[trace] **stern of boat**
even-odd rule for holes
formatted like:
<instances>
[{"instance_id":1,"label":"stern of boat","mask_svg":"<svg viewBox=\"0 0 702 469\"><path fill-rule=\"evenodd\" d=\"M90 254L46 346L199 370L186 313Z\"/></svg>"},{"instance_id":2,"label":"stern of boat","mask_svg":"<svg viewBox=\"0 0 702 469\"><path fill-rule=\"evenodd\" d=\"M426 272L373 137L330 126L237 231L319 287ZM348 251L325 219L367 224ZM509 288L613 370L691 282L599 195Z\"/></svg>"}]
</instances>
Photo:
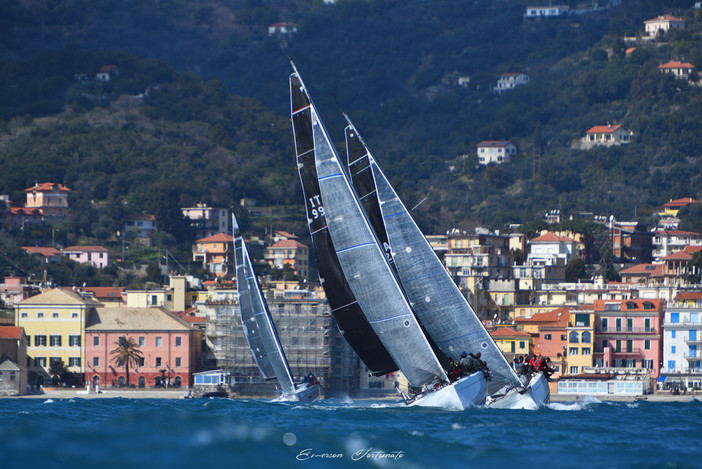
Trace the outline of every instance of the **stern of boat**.
<instances>
[{"instance_id":1,"label":"stern of boat","mask_svg":"<svg viewBox=\"0 0 702 469\"><path fill-rule=\"evenodd\" d=\"M453 410L463 410L481 405L484 402L487 390L486 378L482 372L476 372L439 389L425 393L410 403L409 406L434 407L443 408Z\"/></svg>"}]
</instances>

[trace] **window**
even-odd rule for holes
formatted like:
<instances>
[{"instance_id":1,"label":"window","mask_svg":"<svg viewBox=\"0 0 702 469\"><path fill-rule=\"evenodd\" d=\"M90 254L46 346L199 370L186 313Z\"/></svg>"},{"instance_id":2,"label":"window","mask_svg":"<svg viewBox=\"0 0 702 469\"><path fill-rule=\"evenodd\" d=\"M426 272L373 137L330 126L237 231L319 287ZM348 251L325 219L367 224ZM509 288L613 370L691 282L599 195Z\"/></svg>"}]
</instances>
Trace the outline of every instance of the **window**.
<instances>
[{"instance_id":1,"label":"window","mask_svg":"<svg viewBox=\"0 0 702 469\"><path fill-rule=\"evenodd\" d=\"M99 336L94 336L93 339L93 346L99 346L99 341L100 343Z\"/></svg>"},{"instance_id":2,"label":"window","mask_svg":"<svg viewBox=\"0 0 702 469\"><path fill-rule=\"evenodd\" d=\"M678 323L679 321L679 313L671 313L670 320L671 323Z\"/></svg>"},{"instance_id":3,"label":"window","mask_svg":"<svg viewBox=\"0 0 702 469\"><path fill-rule=\"evenodd\" d=\"M673 345L671 347L671 353L674 354L676 353L676 347L677 346Z\"/></svg>"},{"instance_id":4,"label":"window","mask_svg":"<svg viewBox=\"0 0 702 469\"><path fill-rule=\"evenodd\" d=\"M588 331L584 331L582 334L582 343L591 343L591 333Z\"/></svg>"},{"instance_id":5,"label":"window","mask_svg":"<svg viewBox=\"0 0 702 469\"><path fill-rule=\"evenodd\" d=\"M569 342L574 343L578 343L579 341L579 335L577 331L572 331L569 336Z\"/></svg>"},{"instance_id":6,"label":"window","mask_svg":"<svg viewBox=\"0 0 702 469\"><path fill-rule=\"evenodd\" d=\"M95 356L97 357L93 357L93 367L99 367L100 363L100 361L99 357Z\"/></svg>"},{"instance_id":7,"label":"window","mask_svg":"<svg viewBox=\"0 0 702 469\"><path fill-rule=\"evenodd\" d=\"M581 351L582 355L591 355L591 349L589 348L582 348Z\"/></svg>"},{"instance_id":8,"label":"window","mask_svg":"<svg viewBox=\"0 0 702 469\"><path fill-rule=\"evenodd\" d=\"M627 331L629 332L633 331L633 318L627 318Z\"/></svg>"},{"instance_id":9,"label":"window","mask_svg":"<svg viewBox=\"0 0 702 469\"><path fill-rule=\"evenodd\" d=\"M621 352L621 340L616 340L615 343L615 352Z\"/></svg>"},{"instance_id":10,"label":"window","mask_svg":"<svg viewBox=\"0 0 702 469\"><path fill-rule=\"evenodd\" d=\"M46 346L47 342L46 341L46 336L44 335L36 335L35 338L35 346Z\"/></svg>"},{"instance_id":11,"label":"window","mask_svg":"<svg viewBox=\"0 0 702 469\"><path fill-rule=\"evenodd\" d=\"M650 350L650 340L644 340L644 350Z\"/></svg>"},{"instance_id":12,"label":"window","mask_svg":"<svg viewBox=\"0 0 702 469\"><path fill-rule=\"evenodd\" d=\"M615 321L616 326L616 330L617 332L621 332L622 330L622 319L620 318L616 318Z\"/></svg>"},{"instance_id":13,"label":"window","mask_svg":"<svg viewBox=\"0 0 702 469\"><path fill-rule=\"evenodd\" d=\"M633 352L633 340L627 340L626 343L626 352L630 353Z\"/></svg>"},{"instance_id":14,"label":"window","mask_svg":"<svg viewBox=\"0 0 702 469\"><path fill-rule=\"evenodd\" d=\"M70 335L69 338L69 346L80 346L81 344L81 337L78 335Z\"/></svg>"},{"instance_id":15,"label":"window","mask_svg":"<svg viewBox=\"0 0 702 469\"><path fill-rule=\"evenodd\" d=\"M80 357L69 357L69 366L81 367L80 366Z\"/></svg>"},{"instance_id":16,"label":"window","mask_svg":"<svg viewBox=\"0 0 702 469\"><path fill-rule=\"evenodd\" d=\"M524 349L526 345L524 341L520 341L519 344L520 349Z\"/></svg>"},{"instance_id":17,"label":"window","mask_svg":"<svg viewBox=\"0 0 702 469\"><path fill-rule=\"evenodd\" d=\"M674 338L672 339L676 338L676 332L677 331L673 330L671 332L671 338Z\"/></svg>"},{"instance_id":18,"label":"window","mask_svg":"<svg viewBox=\"0 0 702 469\"><path fill-rule=\"evenodd\" d=\"M62 339L60 335L51 335L50 338L50 346L54 347L55 346L59 346L59 348L62 344Z\"/></svg>"},{"instance_id":19,"label":"window","mask_svg":"<svg viewBox=\"0 0 702 469\"><path fill-rule=\"evenodd\" d=\"M59 318L59 313L55 312L53 313L52 314L52 318Z\"/></svg>"},{"instance_id":20,"label":"window","mask_svg":"<svg viewBox=\"0 0 702 469\"><path fill-rule=\"evenodd\" d=\"M145 360L144 357L139 357L139 366L142 367L143 367L145 362L143 361Z\"/></svg>"},{"instance_id":21,"label":"window","mask_svg":"<svg viewBox=\"0 0 702 469\"><path fill-rule=\"evenodd\" d=\"M156 348L157 347L161 347L162 345L162 337L158 336L155 339Z\"/></svg>"},{"instance_id":22,"label":"window","mask_svg":"<svg viewBox=\"0 0 702 469\"><path fill-rule=\"evenodd\" d=\"M36 366L45 367L46 367L47 362L46 361L46 357L37 357L36 356L35 361Z\"/></svg>"},{"instance_id":23,"label":"window","mask_svg":"<svg viewBox=\"0 0 702 469\"><path fill-rule=\"evenodd\" d=\"M175 340L175 346L180 348L182 339L181 337L176 337Z\"/></svg>"},{"instance_id":24,"label":"window","mask_svg":"<svg viewBox=\"0 0 702 469\"><path fill-rule=\"evenodd\" d=\"M155 362L155 366L160 368L162 361L161 357L156 357Z\"/></svg>"},{"instance_id":25,"label":"window","mask_svg":"<svg viewBox=\"0 0 702 469\"><path fill-rule=\"evenodd\" d=\"M152 295L151 298L151 305L157 305L157 297L156 295Z\"/></svg>"},{"instance_id":26,"label":"window","mask_svg":"<svg viewBox=\"0 0 702 469\"><path fill-rule=\"evenodd\" d=\"M569 350L569 355L578 355L578 348L576 347L570 347Z\"/></svg>"},{"instance_id":27,"label":"window","mask_svg":"<svg viewBox=\"0 0 702 469\"><path fill-rule=\"evenodd\" d=\"M73 312L71 316L73 318L78 318L78 313L74 312Z\"/></svg>"},{"instance_id":28,"label":"window","mask_svg":"<svg viewBox=\"0 0 702 469\"><path fill-rule=\"evenodd\" d=\"M567 339L567 335L566 334L562 334L561 336L561 340L564 341L568 340Z\"/></svg>"},{"instance_id":29,"label":"window","mask_svg":"<svg viewBox=\"0 0 702 469\"><path fill-rule=\"evenodd\" d=\"M181 357L176 357L175 360L175 366L177 367L181 367Z\"/></svg>"},{"instance_id":30,"label":"window","mask_svg":"<svg viewBox=\"0 0 702 469\"><path fill-rule=\"evenodd\" d=\"M648 360L643 360L642 363L643 368L645 368L651 370L653 369L653 360L651 359L646 359Z\"/></svg>"},{"instance_id":31,"label":"window","mask_svg":"<svg viewBox=\"0 0 702 469\"><path fill-rule=\"evenodd\" d=\"M607 331L608 327L608 318L602 318L602 329L603 331Z\"/></svg>"},{"instance_id":32,"label":"window","mask_svg":"<svg viewBox=\"0 0 702 469\"><path fill-rule=\"evenodd\" d=\"M145 338L144 336L140 336L139 339L139 346L141 347L145 346Z\"/></svg>"},{"instance_id":33,"label":"window","mask_svg":"<svg viewBox=\"0 0 702 469\"><path fill-rule=\"evenodd\" d=\"M571 366L570 369L570 374L574 374L573 375L578 373L578 366Z\"/></svg>"},{"instance_id":34,"label":"window","mask_svg":"<svg viewBox=\"0 0 702 469\"><path fill-rule=\"evenodd\" d=\"M544 337L545 340L551 340L551 334L545 334Z\"/></svg>"},{"instance_id":35,"label":"window","mask_svg":"<svg viewBox=\"0 0 702 469\"><path fill-rule=\"evenodd\" d=\"M602 344L603 352L608 346L608 341L606 340L602 340Z\"/></svg>"},{"instance_id":36,"label":"window","mask_svg":"<svg viewBox=\"0 0 702 469\"><path fill-rule=\"evenodd\" d=\"M675 360L669 360L668 363L668 370L669 372L675 370L676 363Z\"/></svg>"},{"instance_id":37,"label":"window","mask_svg":"<svg viewBox=\"0 0 702 469\"><path fill-rule=\"evenodd\" d=\"M644 328L645 328L644 332L652 332L651 325L651 319L649 318L645 318L644 323Z\"/></svg>"},{"instance_id":38,"label":"window","mask_svg":"<svg viewBox=\"0 0 702 469\"><path fill-rule=\"evenodd\" d=\"M42 318L44 317L44 313L43 312L39 312L38 314L37 312L37 318Z\"/></svg>"}]
</instances>

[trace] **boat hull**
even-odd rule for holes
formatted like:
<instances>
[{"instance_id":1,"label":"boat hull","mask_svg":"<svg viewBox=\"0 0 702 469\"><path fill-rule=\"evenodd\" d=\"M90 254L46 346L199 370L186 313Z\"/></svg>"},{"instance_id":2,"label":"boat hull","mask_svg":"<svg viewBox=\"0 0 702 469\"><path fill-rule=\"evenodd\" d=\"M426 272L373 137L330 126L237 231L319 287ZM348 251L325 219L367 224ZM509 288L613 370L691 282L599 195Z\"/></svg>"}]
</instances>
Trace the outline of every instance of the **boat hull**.
<instances>
[{"instance_id":1,"label":"boat hull","mask_svg":"<svg viewBox=\"0 0 702 469\"><path fill-rule=\"evenodd\" d=\"M548 381L542 373L536 373L531 378L525 392L521 392L516 389L512 389L503 396L496 398L487 398L485 406L490 408L509 409L535 410L550 402L550 391Z\"/></svg>"},{"instance_id":2,"label":"boat hull","mask_svg":"<svg viewBox=\"0 0 702 469\"><path fill-rule=\"evenodd\" d=\"M310 386L306 384L298 385L293 393L287 393L283 394L274 401L288 401L311 402L321 398L321 389L319 384L315 384Z\"/></svg>"},{"instance_id":3,"label":"boat hull","mask_svg":"<svg viewBox=\"0 0 702 469\"><path fill-rule=\"evenodd\" d=\"M409 406L430 407L437 407L454 410L463 410L481 405L485 399L487 389L487 385L485 377L482 372L477 372L460 379L452 383L437 390L428 392L410 403Z\"/></svg>"}]
</instances>

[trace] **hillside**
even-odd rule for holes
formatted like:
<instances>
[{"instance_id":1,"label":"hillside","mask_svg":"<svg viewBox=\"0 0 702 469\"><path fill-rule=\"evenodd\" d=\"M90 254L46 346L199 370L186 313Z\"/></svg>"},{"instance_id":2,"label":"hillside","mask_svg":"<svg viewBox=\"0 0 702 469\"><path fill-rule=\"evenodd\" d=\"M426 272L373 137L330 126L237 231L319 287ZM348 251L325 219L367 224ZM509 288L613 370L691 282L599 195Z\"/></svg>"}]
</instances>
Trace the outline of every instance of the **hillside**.
<instances>
[{"instance_id":1,"label":"hillside","mask_svg":"<svg viewBox=\"0 0 702 469\"><path fill-rule=\"evenodd\" d=\"M40 138L3 140L2 163L12 169L0 182L0 191L14 196L37 179L56 180L81 190L85 200L108 202L109 190L133 210L154 210L147 191L172 192L180 204L201 200L222 204L247 194L264 204L297 203L297 178L290 161L292 139L286 118L288 112L287 79L290 68L276 38L267 36L267 25L276 21L295 21L299 32L285 42L304 77L334 138L342 140L343 123L333 97L353 120L410 207L427 198L414 212L425 231L484 224L494 227L541 218L551 208L567 213L587 211L619 218L646 217L669 198L701 195L702 91L659 72L657 64L680 59L702 67L701 12L683 1L661 2L637 0L562 17L536 21L523 19L526 1L375 1L341 0L335 5L307 2L190 1L138 2L90 2L75 0L30 8L4 0L2 51L10 59L0 64L1 113L6 133L19 123L12 116L55 114L70 105L61 125L31 131ZM75 73L92 73L104 63L117 63L121 73L109 93L110 104L84 101L72 81ZM570 147L591 125L619 123L634 132L633 142L626 147L582 151ZM476 167L475 144L486 139L511 139L520 150L513 164L496 167ZM642 33L644 19L670 12L684 19L687 26L653 42L624 43L623 37ZM127 116L118 109L122 94L143 92L152 83L170 83ZM501 72L519 71L530 75L530 83L500 96L490 92ZM118 125L107 132L64 123L96 114L95 104ZM40 163L22 171L18 158L29 153ZM468 88L453 86L458 75L471 77ZM73 151L71 145L90 144L90 150ZM201 81L184 71L222 82ZM33 55L56 45L62 49ZM624 49L636 45L636 52L626 55ZM533 160L534 149L541 155L536 165ZM137 58L134 54L163 60Z\"/></svg>"}]
</instances>

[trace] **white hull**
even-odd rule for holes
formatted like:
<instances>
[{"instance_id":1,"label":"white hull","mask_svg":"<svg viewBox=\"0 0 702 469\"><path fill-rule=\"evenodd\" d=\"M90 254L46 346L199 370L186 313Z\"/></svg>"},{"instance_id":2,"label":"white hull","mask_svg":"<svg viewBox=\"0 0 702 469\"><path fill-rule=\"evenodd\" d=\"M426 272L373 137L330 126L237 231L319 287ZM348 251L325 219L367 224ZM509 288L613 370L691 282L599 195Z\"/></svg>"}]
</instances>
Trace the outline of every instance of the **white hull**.
<instances>
[{"instance_id":1,"label":"white hull","mask_svg":"<svg viewBox=\"0 0 702 469\"><path fill-rule=\"evenodd\" d=\"M409 406L432 407L437 407L455 410L463 410L481 405L484 401L486 394L487 386L485 377L482 372L476 372L466 377L462 378L451 384L443 387L435 391L430 391L410 403Z\"/></svg>"},{"instance_id":2,"label":"white hull","mask_svg":"<svg viewBox=\"0 0 702 469\"><path fill-rule=\"evenodd\" d=\"M321 389L319 384L315 384L311 386L304 384L302 385L298 385L294 393L289 393L281 395L276 401L288 401L311 402L316 400L320 398L321 393Z\"/></svg>"},{"instance_id":3,"label":"white hull","mask_svg":"<svg viewBox=\"0 0 702 469\"><path fill-rule=\"evenodd\" d=\"M520 393L517 389L512 389L503 396L495 398L488 398L486 402L486 407L492 408L509 409L535 410L550 402L550 391L548 381L541 372L532 376L526 391Z\"/></svg>"}]
</instances>

